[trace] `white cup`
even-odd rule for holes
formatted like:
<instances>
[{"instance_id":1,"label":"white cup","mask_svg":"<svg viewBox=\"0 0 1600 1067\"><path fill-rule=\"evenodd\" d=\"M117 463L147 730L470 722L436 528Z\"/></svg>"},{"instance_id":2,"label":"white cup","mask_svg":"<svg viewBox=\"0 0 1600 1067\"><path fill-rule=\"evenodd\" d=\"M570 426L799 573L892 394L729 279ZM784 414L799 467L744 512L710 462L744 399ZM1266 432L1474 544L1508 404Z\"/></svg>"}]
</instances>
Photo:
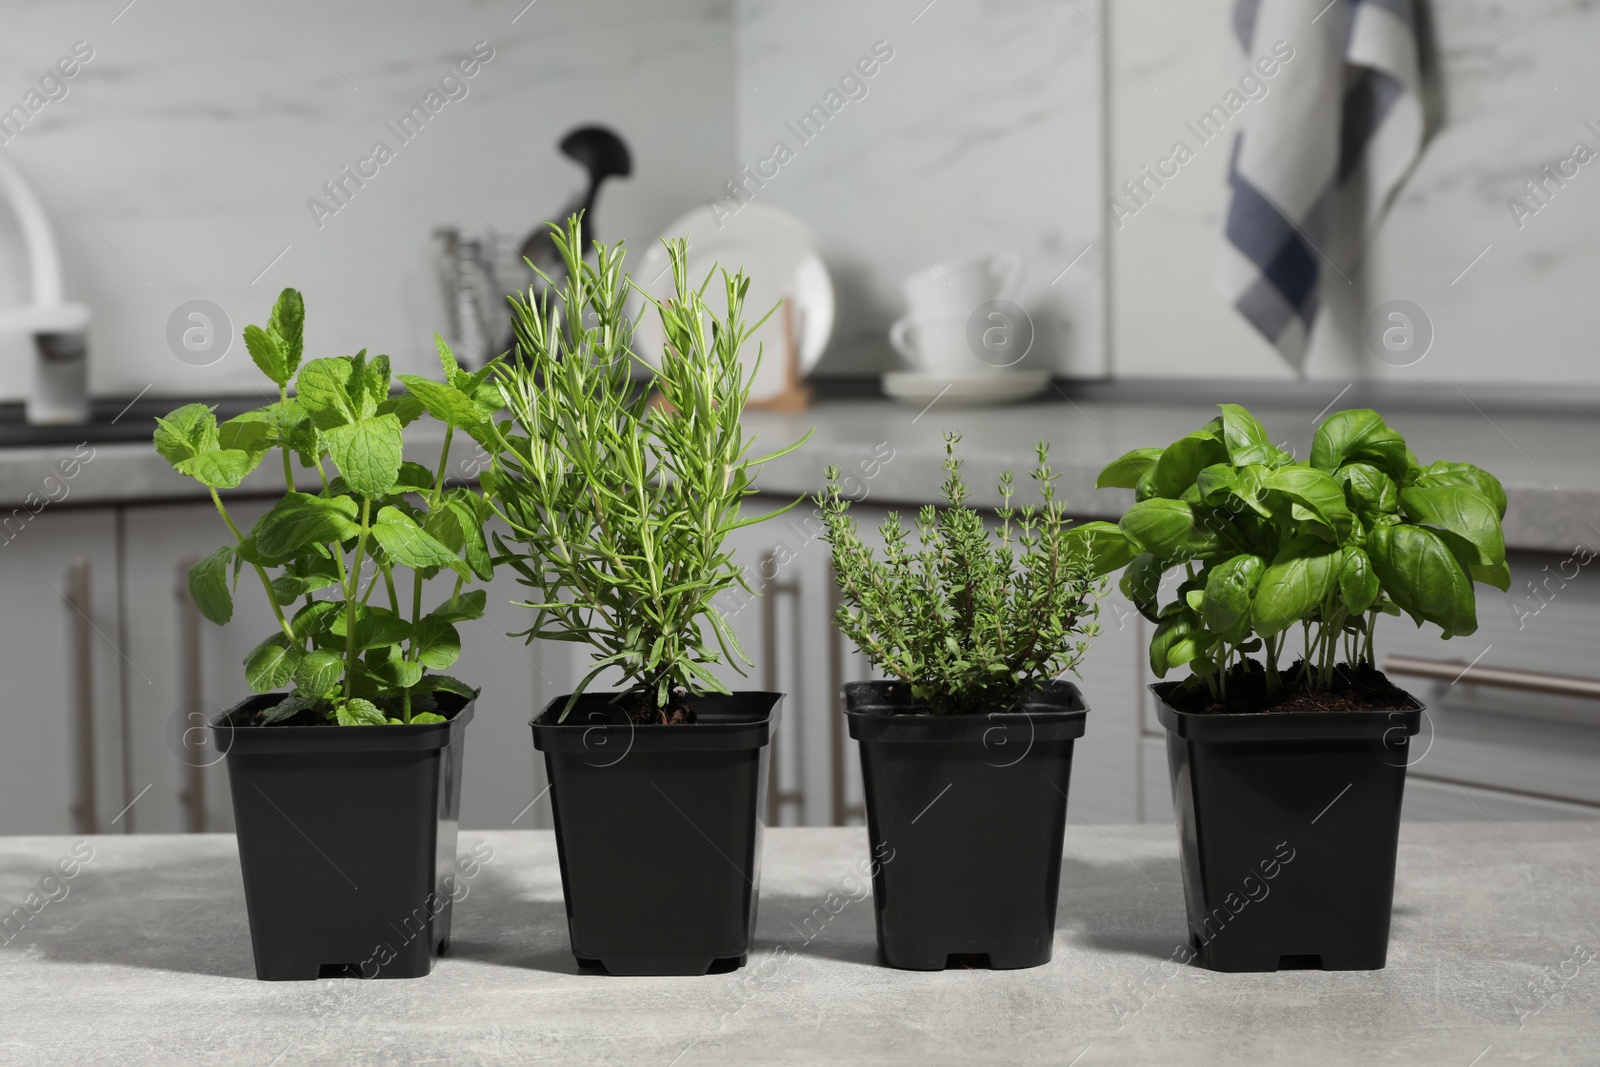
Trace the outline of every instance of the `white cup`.
<instances>
[{"instance_id":1,"label":"white cup","mask_svg":"<svg viewBox=\"0 0 1600 1067\"><path fill-rule=\"evenodd\" d=\"M996 299L1014 300L1020 291L1025 274L1025 265L1020 254L1008 252L938 265L912 275L902 283L910 317L914 319L965 318L981 305Z\"/></svg>"},{"instance_id":2,"label":"white cup","mask_svg":"<svg viewBox=\"0 0 1600 1067\"><path fill-rule=\"evenodd\" d=\"M984 377L1004 372L1004 368L982 358L973 350L969 337L969 324L967 318L917 318L908 316L895 322L891 328L889 338L892 346L913 367L926 374L954 378Z\"/></svg>"}]
</instances>

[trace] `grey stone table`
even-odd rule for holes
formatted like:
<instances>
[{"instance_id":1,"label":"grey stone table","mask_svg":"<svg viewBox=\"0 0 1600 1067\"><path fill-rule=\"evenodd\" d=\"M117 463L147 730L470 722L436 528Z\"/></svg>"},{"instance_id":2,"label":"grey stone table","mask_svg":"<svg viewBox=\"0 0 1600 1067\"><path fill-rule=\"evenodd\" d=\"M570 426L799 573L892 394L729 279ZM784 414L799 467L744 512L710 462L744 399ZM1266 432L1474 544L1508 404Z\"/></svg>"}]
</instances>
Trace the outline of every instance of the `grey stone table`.
<instances>
[{"instance_id":1,"label":"grey stone table","mask_svg":"<svg viewBox=\"0 0 1600 1067\"><path fill-rule=\"evenodd\" d=\"M458 907L451 951L425 980L264 983L254 980L234 838L220 835L0 839L0 905L28 910L27 924L0 934L0 1064L236 1063L284 1066L306 1063L815 1064L1431 1064L1484 1067L1507 1063L1600 1064L1600 823L1483 824L1406 824L1402 835L1392 942L1386 971L1226 975L1169 962L1185 940L1176 846L1170 827L1069 828L1054 962L1028 971L897 972L876 965L871 901L851 886L867 844L862 829L778 829L767 834L757 946L742 972L693 978L625 979L579 974L568 948L554 841L547 831L462 832L461 855L488 855Z\"/></svg>"}]
</instances>

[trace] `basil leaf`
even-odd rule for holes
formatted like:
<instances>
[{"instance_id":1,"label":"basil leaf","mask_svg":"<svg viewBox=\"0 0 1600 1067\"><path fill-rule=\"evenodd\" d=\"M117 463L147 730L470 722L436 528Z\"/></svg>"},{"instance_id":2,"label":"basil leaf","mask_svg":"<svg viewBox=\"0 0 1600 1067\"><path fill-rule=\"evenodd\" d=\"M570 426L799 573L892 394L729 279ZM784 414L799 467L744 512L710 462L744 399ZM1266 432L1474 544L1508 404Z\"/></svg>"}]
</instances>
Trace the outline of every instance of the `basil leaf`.
<instances>
[{"instance_id":1,"label":"basil leaf","mask_svg":"<svg viewBox=\"0 0 1600 1067\"><path fill-rule=\"evenodd\" d=\"M188 586L191 597L203 616L217 625L225 625L232 619L233 605L229 582L229 571L234 555L232 547L225 545L193 566L188 573Z\"/></svg>"},{"instance_id":2,"label":"basil leaf","mask_svg":"<svg viewBox=\"0 0 1600 1067\"><path fill-rule=\"evenodd\" d=\"M1242 637L1248 628L1254 594L1267 568L1266 561L1254 555L1240 554L1210 569L1205 585L1202 614L1205 627L1235 644Z\"/></svg>"},{"instance_id":3,"label":"basil leaf","mask_svg":"<svg viewBox=\"0 0 1600 1067\"><path fill-rule=\"evenodd\" d=\"M1118 487L1123 488L1134 488L1145 474L1153 468L1164 450L1159 448L1143 448L1128 452L1107 466L1100 472L1095 484L1096 488Z\"/></svg>"},{"instance_id":4,"label":"basil leaf","mask_svg":"<svg viewBox=\"0 0 1600 1067\"><path fill-rule=\"evenodd\" d=\"M1163 618L1157 626L1151 640L1149 665L1158 678L1164 677L1169 669L1190 662L1216 642L1216 635L1206 632L1197 615L1191 610L1181 610Z\"/></svg>"},{"instance_id":5,"label":"basil leaf","mask_svg":"<svg viewBox=\"0 0 1600 1067\"><path fill-rule=\"evenodd\" d=\"M1216 543L1210 532L1197 529L1191 505L1181 501L1161 498L1154 498L1132 505L1117 524L1138 548L1167 561L1175 561L1195 556L1214 549Z\"/></svg>"},{"instance_id":6,"label":"basil leaf","mask_svg":"<svg viewBox=\"0 0 1600 1067\"><path fill-rule=\"evenodd\" d=\"M1271 442L1263 426L1242 406L1231 404L1221 404L1223 440L1231 465L1240 466L1251 464L1272 464L1280 452Z\"/></svg>"},{"instance_id":7,"label":"basil leaf","mask_svg":"<svg viewBox=\"0 0 1600 1067\"><path fill-rule=\"evenodd\" d=\"M1448 485L1414 486L1401 490L1400 501L1408 519L1416 523L1438 527L1468 542L1477 557L1468 562L1490 567L1505 561L1505 545L1499 517L1494 504L1474 489Z\"/></svg>"},{"instance_id":8,"label":"basil leaf","mask_svg":"<svg viewBox=\"0 0 1600 1067\"><path fill-rule=\"evenodd\" d=\"M305 652L300 647L291 643L286 635L278 633L268 638L249 652L243 660L247 682L253 691L260 693L270 692L288 682Z\"/></svg>"},{"instance_id":9,"label":"basil leaf","mask_svg":"<svg viewBox=\"0 0 1600 1067\"><path fill-rule=\"evenodd\" d=\"M1317 612L1335 582L1342 555L1339 550L1314 537L1299 536L1283 545L1258 584L1252 610L1253 625L1262 637L1271 637Z\"/></svg>"},{"instance_id":10,"label":"basil leaf","mask_svg":"<svg viewBox=\"0 0 1600 1067\"><path fill-rule=\"evenodd\" d=\"M1273 471L1262 479L1263 488L1280 492L1309 510L1319 520L1331 528L1341 538L1347 536L1351 528L1351 515L1346 505L1343 489L1333 477L1324 471L1310 467L1292 466Z\"/></svg>"},{"instance_id":11,"label":"basil leaf","mask_svg":"<svg viewBox=\"0 0 1600 1067\"><path fill-rule=\"evenodd\" d=\"M1381 591L1381 584L1368 556L1361 548L1349 547L1345 550L1339 573L1338 580L1341 597L1349 611L1358 615L1369 610L1376 601Z\"/></svg>"},{"instance_id":12,"label":"basil leaf","mask_svg":"<svg viewBox=\"0 0 1600 1067\"><path fill-rule=\"evenodd\" d=\"M1087 560L1090 564L1093 577L1105 576L1126 566L1138 554L1138 550L1116 523L1095 521L1077 525L1067 530L1063 538L1071 553ZM487 581L491 577L480 573L479 577ZM468 557L470 562L473 553L469 550ZM481 530L478 536L481 542Z\"/></svg>"},{"instance_id":13,"label":"basil leaf","mask_svg":"<svg viewBox=\"0 0 1600 1067\"><path fill-rule=\"evenodd\" d=\"M1181 438L1163 451L1153 470L1151 477L1151 486L1157 497L1177 498L1193 485L1200 471L1214 464L1228 461L1228 455L1224 445L1214 437L1201 432Z\"/></svg>"},{"instance_id":14,"label":"basil leaf","mask_svg":"<svg viewBox=\"0 0 1600 1067\"><path fill-rule=\"evenodd\" d=\"M1495 476L1471 464L1438 461L1423 470L1414 484L1421 487L1442 486L1459 486L1475 490L1488 499L1495 509L1498 517L1503 519L1507 509L1507 498L1503 486Z\"/></svg>"},{"instance_id":15,"label":"basil leaf","mask_svg":"<svg viewBox=\"0 0 1600 1067\"><path fill-rule=\"evenodd\" d=\"M1371 461L1387 472L1398 483L1405 483L1412 463L1404 438L1386 425L1377 413L1369 409L1354 409L1334 413L1322 422L1314 435L1310 461L1310 466L1331 474L1352 459Z\"/></svg>"},{"instance_id":16,"label":"basil leaf","mask_svg":"<svg viewBox=\"0 0 1600 1067\"><path fill-rule=\"evenodd\" d=\"M1356 462L1341 466L1334 475L1336 481L1343 487L1348 506L1368 524L1373 524L1379 516L1395 514L1398 507L1398 490L1394 481L1383 471L1368 463Z\"/></svg>"},{"instance_id":17,"label":"basil leaf","mask_svg":"<svg viewBox=\"0 0 1600 1067\"><path fill-rule=\"evenodd\" d=\"M1425 621L1437 624L1447 637L1471 635L1477 628L1474 592L1471 579L1438 533L1418 526L1398 524L1373 528L1368 537L1367 552L1388 596L1420 625Z\"/></svg>"},{"instance_id":18,"label":"basil leaf","mask_svg":"<svg viewBox=\"0 0 1600 1067\"><path fill-rule=\"evenodd\" d=\"M1159 617L1157 609L1161 579L1169 565L1151 553L1147 552L1133 558L1119 583L1119 589L1134 605L1143 617L1152 622L1157 622Z\"/></svg>"}]
</instances>

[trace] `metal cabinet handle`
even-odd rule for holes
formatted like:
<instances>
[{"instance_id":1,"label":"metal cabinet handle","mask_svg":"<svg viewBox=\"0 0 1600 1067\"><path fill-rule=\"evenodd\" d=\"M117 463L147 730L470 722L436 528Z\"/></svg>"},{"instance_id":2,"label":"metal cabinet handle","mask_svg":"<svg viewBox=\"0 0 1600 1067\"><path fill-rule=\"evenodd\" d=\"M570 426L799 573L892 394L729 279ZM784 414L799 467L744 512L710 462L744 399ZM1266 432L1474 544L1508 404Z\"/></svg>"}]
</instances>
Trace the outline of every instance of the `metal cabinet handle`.
<instances>
[{"instance_id":1,"label":"metal cabinet handle","mask_svg":"<svg viewBox=\"0 0 1600 1067\"><path fill-rule=\"evenodd\" d=\"M852 817L866 820L863 804L848 805L845 798L845 780L846 724L842 689L845 657L844 635L833 622L844 599L836 577L830 566L827 603L828 657L828 690L832 704L830 743L831 809L833 826L845 826Z\"/></svg>"},{"instance_id":2,"label":"metal cabinet handle","mask_svg":"<svg viewBox=\"0 0 1600 1067\"><path fill-rule=\"evenodd\" d=\"M72 810L78 833L93 834L97 832L97 818L94 737L94 710L91 606L92 602L91 564L89 558L79 557L72 562L68 572L66 601L71 611L73 650L75 750L74 756L77 794Z\"/></svg>"},{"instance_id":3,"label":"metal cabinet handle","mask_svg":"<svg viewBox=\"0 0 1600 1067\"><path fill-rule=\"evenodd\" d=\"M768 551L762 558L760 573L775 576L763 583L760 597L761 609L763 679L766 690L775 693L778 689L777 602L780 595L799 597L800 587L794 580L778 580L779 569L774 551ZM780 733L774 732L770 743L767 821L768 826L781 826L780 817L785 806L793 806L799 819L803 819L805 799L803 788L781 790ZM796 765L803 783L803 741ZM795 737L803 737L797 727Z\"/></svg>"},{"instance_id":4,"label":"metal cabinet handle","mask_svg":"<svg viewBox=\"0 0 1600 1067\"><path fill-rule=\"evenodd\" d=\"M197 556L180 560L176 590L180 619L182 707L187 715L203 707L201 643L201 615L188 586L188 572L198 561ZM205 787L205 771L203 762L196 757L181 761L185 764L185 785L179 800L186 810L187 831L193 833L206 832ZM191 730L185 728L180 735L192 755L197 755L190 744Z\"/></svg>"},{"instance_id":5,"label":"metal cabinet handle","mask_svg":"<svg viewBox=\"0 0 1600 1067\"><path fill-rule=\"evenodd\" d=\"M1489 686L1525 692L1533 692L1593 699L1600 699L1600 680L1578 677L1477 666L1457 661L1443 661L1394 656L1385 658L1384 671L1451 682L1463 679L1471 684Z\"/></svg>"}]
</instances>

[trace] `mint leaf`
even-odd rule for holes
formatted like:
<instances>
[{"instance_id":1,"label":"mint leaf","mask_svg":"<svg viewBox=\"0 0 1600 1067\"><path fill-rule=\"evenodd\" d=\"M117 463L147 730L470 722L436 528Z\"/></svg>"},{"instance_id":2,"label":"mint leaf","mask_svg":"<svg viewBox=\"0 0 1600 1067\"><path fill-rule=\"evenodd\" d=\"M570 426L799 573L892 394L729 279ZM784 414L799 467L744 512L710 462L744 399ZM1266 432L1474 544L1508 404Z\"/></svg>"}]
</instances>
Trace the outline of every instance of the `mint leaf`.
<instances>
[{"instance_id":1,"label":"mint leaf","mask_svg":"<svg viewBox=\"0 0 1600 1067\"><path fill-rule=\"evenodd\" d=\"M344 606L341 602L332 600L318 600L301 608L290 621L290 627L297 639L302 641L329 628L336 616L342 619Z\"/></svg>"},{"instance_id":2,"label":"mint leaf","mask_svg":"<svg viewBox=\"0 0 1600 1067\"><path fill-rule=\"evenodd\" d=\"M410 623L387 609L362 607L358 606L355 633L355 647L360 651L396 644L409 636L412 628ZM342 638L347 635L346 614L342 610L333 617L329 632L336 637Z\"/></svg>"},{"instance_id":3,"label":"mint leaf","mask_svg":"<svg viewBox=\"0 0 1600 1067\"><path fill-rule=\"evenodd\" d=\"M424 407L420 400L407 392L390 398L377 405L376 414L394 413L403 426L409 425L424 413Z\"/></svg>"},{"instance_id":4,"label":"mint leaf","mask_svg":"<svg viewBox=\"0 0 1600 1067\"><path fill-rule=\"evenodd\" d=\"M244 660L247 682L254 691L260 693L269 692L285 684L292 676L304 652L299 646L291 644L285 634L277 633L268 638L249 652Z\"/></svg>"},{"instance_id":5,"label":"mint leaf","mask_svg":"<svg viewBox=\"0 0 1600 1067\"><path fill-rule=\"evenodd\" d=\"M329 651L318 649L305 654L295 669L294 678L299 689L319 697L325 697L337 686L343 673L344 663L340 657Z\"/></svg>"},{"instance_id":6,"label":"mint leaf","mask_svg":"<svg viewBox=\"0 0 1600 1067\"><path fill-rule=\"evenodd\" d=\"M356 421L359 415L350 387L354 370L352 357L330 357L311 361L300 368L296 381L297 399L318 429L327 430Z\"/></svg>"},{"instance_id":7,"label":"mint leaf","mask_svg":"<svg viewBox=\"0 0 1600 1067\"><path fill-rule=\"evenodd\" d=\"M442 674L432 674L424 677L415 688L418 692L440 692L449 693L470 700L475 698L481 691L451 676Z\"/></svg>"},{"instance_id":8,"label":"mint leaf","mask_svg":"<svg viewBox=\"0 0 1600 1067\"><path fill-rule=\"evenodd\" d=\"M278 341L283 358L284 373L281 379L273 378L278 385L283 385L293 378L302 358L303 350L304 307L302 295L295 289L285 288L281 292L271 314L268 328Z\"/></svg>"},{"instance_id":9,"label":"mint leaf","mask_svg":"<svg viewBox=\"0 0 1600 1067\"><path fill-rule=\"evenodd\" d=\"M251 471L259 465L264 451L253 456L247 452L236 450L213 450L173 463L176 470L208 486L219 489L229 489L237 487Z\"/></svg>"},{"instance_id":10,"label":"mint leaf","mask_svg":"<svg viewBox=\"0 0 1600 1067\"><path fill-rule=\"evenodd\" d=\"M464 429L474 428L483 420L484 416L472 398L451 386L413 375L401 375L400 379L433 417L452 426Z\"/></svg>"},{"instance_id":11,"label":"mint leaf","mask_svg":"<svg viewBox=\"0 0 1600 1067\"><path fill-rule=\"evenodd\" d=\"M275 334L255 325L247 325L243 332L243 338L252 360L265 376L278 385L284 385L291 378L284 344Z\"/></svg>"},{"instance_id":12,"label":"mint leaf","mask_svg":"<svg viewBox=\"0 0 1600 1067\"><path fill-rule=\"evenodd\" d=\"M267 726L292 717L316 705L320 699L298 691L294 691L277 704L261 712L259 725Z\"/></svg>"},{"instance_id":13,"label":"mint leaf","mask_svg":"<svg viewBox=\"0 0 1600 1067\"><path fill-rule=\"evenodd\" d=\"M461 639L453 623L431 614L422 618L415 624L411 638L413 651L422 665L434 670L446 670L459 659L461 652Z\"/></svg>"},{"instance_id":14,"label":"mint leaf","mask_svg":"<svg viewBox=\"0 0 1600 1067\"><path fill-rule=\"evenodd\" d=\"M377 725L387 725L387 719L377 707L369 701L359 698L353 698L336 707L336 718L339 725L344 726Z\"/></svg>"},{"instance_id":15,"label":"mint leaf","mask_svg":"<svg viewBox=\"0 0 1600 1067\"><path fill-rule=\"evenodd\" d=\"M404 658L399 646L390 644L380 648L374 648L364 657L367 668L374 676L395 687L406 689L416 685L423 675L422 664Z\"/></svg>"},{"instance_id":16,"label":"mint leaf","mask_svg":"<svg viewBox=\"0 0 1600 1067\"><path fill-rule=\"evenodd\" d=\"M431 612L430 616L449 622L458 622L474 620L483 616L486 604L486 592L480 589L470 591L453 596Z\"/></svg>"},{"instance_id":17,"label":"mint leaf","mask_svg":"<svg viewBox=\"0 0 1600 1067\"><path fill-rule=\"evenodd\" d=\"M463 577L467 576L467 566L436 539L421 528L407 514L392 506L381 508L371 529L373 534L392 560L414 569L449 566Z\"/></svg>"},{"instance_id":18,"label":"mint leaf","mask_svg":"<svg viewBox=\"0 0 1600 1067\"><path fill-rule=\"evenodd\" d=\"M344 479L353 491L369 498L381 498L393 489L399 474L403 452L402 424L394 413L375 416L325 430L324 439L329 453Z\"/></svg>"},{"instance_id":19,"label":"mint leaf","mask_svg":"<svg viewBox=\"0 0 1600 1067\"><path fill-rule=\"evenodd\" d=\"M326 498L298 492L290 492L252 527L251 536L257 551L266 557L280 558L294 554L313 543L340 542L359 535L360 527L356 520L359 510L354 500L345 496Z\"/></svg>"},{"instance_id":20,"label":"mint leaf","mask_svg":"<svg viewBox=\"0 0 1600 1067\"><path fill-rule=\"evenodd\" d=\"M445 717L439 714L431 712L420 712L412 715L411 724L414 725L444 723L448 721Z\"/></svg>"},{"instance_id":21,"label":"mint leaf","mask_svg":"<svg viewBox=\"0 0 1600 1067\"><path fill-rule=\"evenodd\" d=\"M153 436L154 448L175 467L181 461L218 448L218 431L214 412L207 405L195 403L183 406L170 413L164 418L156 418L157 428Z\"/></svg>"},{"instance_id":22,"label":"mint leaf","mask_svg":"<svg viewBox=\"0 0 1600 1067\"><path fill-rule=\"evenodd\" d=\"M233 559L233 547L225 545L193 566L188 573L188 585L191 597L203 616L217 625L225 625L230 621L233 611L233 602L229 587L228 572Z\"/></svg>"}]
</instances>

